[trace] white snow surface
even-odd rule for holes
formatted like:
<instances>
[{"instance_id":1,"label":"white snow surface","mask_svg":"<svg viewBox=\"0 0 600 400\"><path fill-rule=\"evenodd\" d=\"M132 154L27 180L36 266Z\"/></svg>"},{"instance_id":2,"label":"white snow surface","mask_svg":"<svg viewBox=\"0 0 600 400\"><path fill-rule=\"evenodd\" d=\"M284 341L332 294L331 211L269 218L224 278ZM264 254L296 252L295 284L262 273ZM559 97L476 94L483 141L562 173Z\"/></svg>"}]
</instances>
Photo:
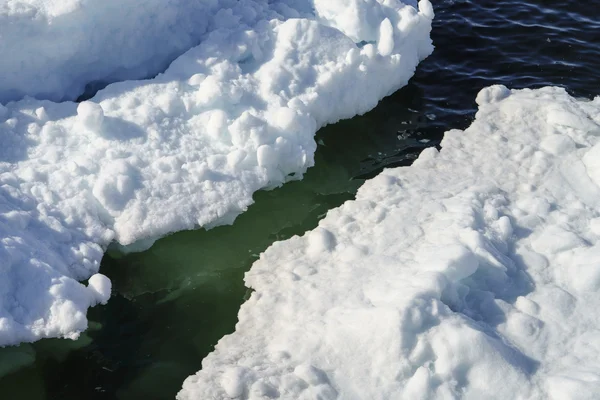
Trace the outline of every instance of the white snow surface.
<instances>
[{"instance_id":1,"label":"white snow surface","mask_svg":"<svg viewBox=\"0 0 600 400\"><path fill-rule=\"evenodd\" d=\"M445 134L439 153L435 148L426 149L412 166L386 170L360 188L356 199L330 211L313 232L271 245L246 275L246 284L255 291L241 309L235 333L223 338L202 364L203 369L186 380L178 399L544 399L566 400L597 399L600 388L600 100L575 100L561 88L511 91L500 85L480 91L476 119L466 131L452 130Z\"/></svg>"},{"instance_id":2,"label":"white snow surface","mask_svg":"<svg viewBox=\"0 0 600 400\"><path fill-rule=\"evenodd\" d=\"M150 80L113 83L88 101L56 103L27 97L0 107L0 346L49 337L75 337L87 327L86 308L109 299L111 282L96 273L105 248L114 240L125 246L147 247L154 239L179 230L230 223L252 203L253 192L299 178L313 164L314 134L320 126L369 111L382 98L406 84L419 61L433 51L429 35L433 13L429 0L406 4L396 0L281 0L125 1L26 1L0 0L0 53L12 56L0 59L0 94L5 98L48 91L50 98L74 97L85 81L107 77L118 80L133 70L158 68L168 55L199 39L199 44L176 59L165 72ZM91 277L88 288L77 282Z\"/></svg>"},{"instance_id":3,"label":"white snow surface","mask_svg":"<svg viewBox=\"0 0 600 400\"><path fill-rule=\"evenodd\" d=\"M75 100L83 91L86 84L96 82L109 82L144 78L164 71L172 60L200 42L204 34L221 26L223 22L233 23L227 10L235 5L236 0L138 0L0 0L0 54L7 55L0 58L0 102L19 99L26 95L51 100ZM282 18L273 10L269 9L266 1L242 1L244 9L239 5L235 17L241 23L251 24L259 18ZM297 16L307 13L310 9L306 7Z\"/></svg>"},{"instance_id":4,"label":"white snow surface","mask_svg":"<svg viewBox=\"0 0 600 400\"><path fill-rule=\"evenodd\" d=\"M399 23L401 17L412 13L407 11L398 12L400 1L393 0L168 0L0 0L0 54L4 55L0 60L0 104L28 96L56 101L74 100L85 91L86 84L107 83L125 80L146 78L162 71L178 56L199 43L212 32L219 29L234 29L240 32L262 20L298 18L314 19L335 27L357 42L377 42L380 23L386 18ZM407 18L395 33L406 32L415 23ZM403 2L416 6L416 0L408 0ZM426 12L432 15L430 4Z\"/></svg>"}]
</instances>

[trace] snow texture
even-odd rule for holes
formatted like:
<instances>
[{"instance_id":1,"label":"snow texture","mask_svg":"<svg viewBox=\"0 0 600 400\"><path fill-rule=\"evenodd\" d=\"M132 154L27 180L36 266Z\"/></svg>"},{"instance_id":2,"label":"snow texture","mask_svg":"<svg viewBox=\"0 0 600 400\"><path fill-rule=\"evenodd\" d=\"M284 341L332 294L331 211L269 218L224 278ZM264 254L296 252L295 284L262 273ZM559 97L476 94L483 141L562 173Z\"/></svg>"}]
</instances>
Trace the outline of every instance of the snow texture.
<instances>
[{"instance_id":1,"label":"snow texture","mask_svg":"<svg viewBox=\"0 0 600 400\"><path fill-rule=\"evenodd\" d=\"M113 241L140 249L172 231L230 223L252 203L252 194L259 189L274 187L298 178L313 164L314 134L320 126L369 111L379 100L407 83L419 61L433 51L429 35L433 13L429 0L406 4L396 0L272 0L152 1L29 1L0 0L0 53L12 55L0 60L0 95L5 99L40 94L51 99L74 98L86 81L144 75L159 68L172 53L199 42L173 62L165 72L150 80L113 83L88 101L56 103L29 97L0 106L0 312L0 346L49 337L75 337L87 327L86 308L110 297L110 281L96 274L105 248ZM91 277L88 288L77 282Z\"/></svg>"},{"instance_id":2,"label":"snow texture","mask_svg":"<svg viewBox=\"0 0 600 400\"><path fill-rule=\"evenodd\" d=\"M476 119L466 131L452 130L445 134L439 153L434 147L424 151L411 167L389 169L364 184L355 199L329 212L314 231L271 245L246 275L246 284L255 291L241 309L235 333L223 338L204 361L202 370L186 380L178 399L501 399L595 399L600 391L600 130L600 100L574 100L561 88L511 91L500 85L480 91Z\"/></svg>"},{"instance_id":3,"label":"snow texture","mask_svg":"<svg viewBox=\"0 0 600 400\"><path fill-rule=\"evenodd\" d=\"M218 27L222 18L227 19L227 8L235 1L197 0L154 0L134 1L112 0L1 0L0 5L0 54L9 55L0 59L0 103L19 99L26 95L58 101L67 99L74 100L83 92L86 84L104 83L149 77L165 70L171 61L200 42L203 34ZM247 13L237 17L252 19L252 12L265 10L261 5L245 2L249 6Z\"/></svg>"}]
</instances>

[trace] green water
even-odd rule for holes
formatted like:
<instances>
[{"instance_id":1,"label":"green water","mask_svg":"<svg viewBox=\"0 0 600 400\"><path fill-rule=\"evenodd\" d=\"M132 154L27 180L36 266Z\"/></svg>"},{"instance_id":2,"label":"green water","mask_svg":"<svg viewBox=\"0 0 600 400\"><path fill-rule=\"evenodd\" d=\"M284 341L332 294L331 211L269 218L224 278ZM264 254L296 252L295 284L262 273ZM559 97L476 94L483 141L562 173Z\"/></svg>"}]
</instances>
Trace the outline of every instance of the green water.
<instances>
[{"instance_id":1,"label":"green water","mask_svg":"<svg viewBox=\"0 0 600 400\"><path fill-rule=\"evenodd\" d=\"M173 399L184 379L201 368L201 360L209 353L220 338L234 330L239 308L248 294L242 277L263 250L275 241L282 240L314 228L327 211L352 198L363 179L375 175L383 166L409 164L423 147L434 143L421 141L426 135L420 129L425 123L424 115L410 109L420 109L418 90L409 86L384 101L371 113L321 129L317 137L319 145L315 158L316 166L309 170L302 181L291 182L278 189L255 193L255 203L230 226L218 227L208 231L203 230L182 232L163 238L147 251L126 255L106 253L100 270L113 281L113 296L106 306L95 307L89 311L90 329L77 341L52 339L0 350L0 399Z\"/></svg>"}]
</instances>

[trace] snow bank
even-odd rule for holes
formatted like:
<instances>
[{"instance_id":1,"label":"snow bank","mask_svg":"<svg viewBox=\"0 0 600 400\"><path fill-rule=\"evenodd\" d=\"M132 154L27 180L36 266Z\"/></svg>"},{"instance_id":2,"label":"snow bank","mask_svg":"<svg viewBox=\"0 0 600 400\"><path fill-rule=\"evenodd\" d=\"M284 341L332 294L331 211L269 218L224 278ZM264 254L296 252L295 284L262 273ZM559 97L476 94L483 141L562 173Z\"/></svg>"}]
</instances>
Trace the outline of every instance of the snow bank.
<instances>
[{"instance_id":1,"label":"snow bank","mask_svg":"<svg viewBox=\"0 0 600 400\"><path fill-rule=\"evenodd\" d=\"M429 35L433 13L428 0L406 5L396 0L313 1L305 0L258 1L195 1L213 13L198 22L207 25L200 44L176 59L164 73L149 81L126 81L108 86L89 101L78 104L34 100L30 98L0 106L0 254L0 346L52 336L74 337L86 327L85 311L91 305L108 298L110 283L101 276L91 279L88 289L77 282L96 274L104 249L113 239L123 245L148 244L153 239L175 231L229 223L252 203L252 194L259 189L277 186L291 179L298 179L313 164L314 134L319 127L372 109L380 99L407 83L418 62L433 51ZM90 18L100 24L114 2L37 2L38 12L25 12L24 2L2 2L4 16L24 15L17 24L0 22L2 40L19 41L23 29L45 44L45 34L22 26L46 24L44 16L57 14L65 24L85 25ZM154 40L161 30L180 23L170 22L171 5L178 15L196 14L175 0L167 8L152 12L130 4L138 14L148 12L153 18L112 11L110 21L100 29L100 42L107 30L118 29L113 51L127 53L140 40L154 49L172 37ZM128 31L141 25L152 27L145 38ZM60 83L50 89L59 98L66 87ZM47 29L61 29L56 20ZM39 77L33 80L42 86L45 79ZM32 38L26 37L22 42L26 48ZM101 51L91 45L90 54ZM144 57L161 57L148 53Z\"/></svg>"},{"instance_id":2,"label":"snow bank","mask_svg":"<svg viewBox=\"0 0 600 400\"><path fill-rule=\"evenodd\" d=\"M236 332L223 338L203 363L203 369L186 380L178 399L231 398L338 399L593 399L600 391L600 222L600 96L593 101L575 100L560 88L512 91L498 85L482 90L477 99L480 107L475 121L467 130L446 132L440 152L432 148L425 150L412 167L390 169L364 184L355 200L329 212L318 228L302 236L273 244L246 275L246 283L256 291L240 310Z\"/></svg>"}]
</instances>

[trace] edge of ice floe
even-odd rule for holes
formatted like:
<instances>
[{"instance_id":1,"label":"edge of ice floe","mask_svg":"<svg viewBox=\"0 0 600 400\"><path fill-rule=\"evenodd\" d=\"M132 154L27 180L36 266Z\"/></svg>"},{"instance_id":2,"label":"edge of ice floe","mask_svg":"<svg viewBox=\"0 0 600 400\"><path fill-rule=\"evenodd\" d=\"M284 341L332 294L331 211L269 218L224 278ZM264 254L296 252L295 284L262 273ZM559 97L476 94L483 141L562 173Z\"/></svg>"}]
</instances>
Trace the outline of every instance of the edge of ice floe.
<instances>
[{"instance_id":1,"label":"edge of ice floe","mask_svg":"<svg viewBox=\"0 0 600 400\"><path fill-rule=\"evenodd\" d=\"M475 121L465 131L451 130L445 133L440 150L426 148L412 166L389 169L362 185L355 199L329 212L316 229L270 246L245 276L246 285L254 290L249 300L241 306L235 332L222 338L202 363L202 369L184 381L178 400L202 398L356 399L506 398L594 399L600 389L600 318L597 314L600 286L600 161L600 96L592 101L577 101L560 88L510 90L498 84L481 90L476 98L479 108Z\"/></svg>"}]
</instances>

